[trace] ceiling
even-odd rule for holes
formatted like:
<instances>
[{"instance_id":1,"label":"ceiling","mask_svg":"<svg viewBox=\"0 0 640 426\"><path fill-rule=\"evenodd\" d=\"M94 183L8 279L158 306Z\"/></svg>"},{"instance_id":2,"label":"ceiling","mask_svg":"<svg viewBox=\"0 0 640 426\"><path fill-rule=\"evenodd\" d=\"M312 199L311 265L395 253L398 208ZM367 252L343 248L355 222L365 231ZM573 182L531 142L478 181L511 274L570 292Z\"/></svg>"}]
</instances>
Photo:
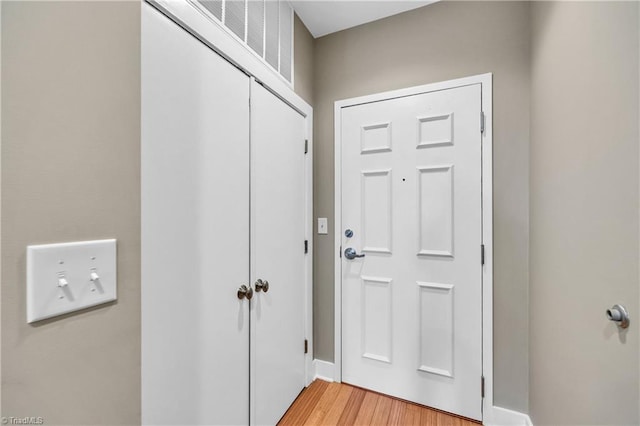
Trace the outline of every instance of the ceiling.
<instances>
[{"instance_id":1,"label":"ceiling","mask_svg":"<svg viewBox=\"0 0 640 426\"><path fill-rule=\"evenodd\" d=\"M291 4L300 18L315 38L397 14L433 3L438 0L291 0Z\"/></svg>"}]
</instances>

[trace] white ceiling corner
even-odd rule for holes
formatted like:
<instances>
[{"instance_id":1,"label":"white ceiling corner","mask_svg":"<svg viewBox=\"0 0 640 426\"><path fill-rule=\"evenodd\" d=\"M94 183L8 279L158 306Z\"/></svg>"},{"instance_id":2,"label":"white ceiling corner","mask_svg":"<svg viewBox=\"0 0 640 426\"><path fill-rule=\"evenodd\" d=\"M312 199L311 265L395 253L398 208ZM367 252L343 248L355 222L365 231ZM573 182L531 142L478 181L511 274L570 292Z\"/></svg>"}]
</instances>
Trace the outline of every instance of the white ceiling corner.
<instances>
[{"instance_id":1,"label":"white ceiling corner","mask_svg":"<svg viewBox=\"0 0 640 426\"><path fill-rule=\"evenodd\" d=\"M298 15L315 38L360 25L424 6L436 2L432 0L291 0L290 2Z\"/></svg>"}]
</instances>

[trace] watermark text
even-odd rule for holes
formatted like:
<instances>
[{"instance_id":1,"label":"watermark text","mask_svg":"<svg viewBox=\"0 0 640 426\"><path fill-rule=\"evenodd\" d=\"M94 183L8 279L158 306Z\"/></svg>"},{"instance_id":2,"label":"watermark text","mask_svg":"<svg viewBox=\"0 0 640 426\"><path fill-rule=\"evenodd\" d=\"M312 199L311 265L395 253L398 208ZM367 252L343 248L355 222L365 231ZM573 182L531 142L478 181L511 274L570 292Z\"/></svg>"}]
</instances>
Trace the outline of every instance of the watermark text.
<instances>
[{"instance_id":1,"label":"watermark text","mask_svg":"<svg viewBox=\"0 0 640 426\"><path fill-rule=\"evenodd\" d=\"M34 416L17 417L11 416L1 417L1 423L4 425L44 425L44 417Z\"/></svg>"}]
</instances>

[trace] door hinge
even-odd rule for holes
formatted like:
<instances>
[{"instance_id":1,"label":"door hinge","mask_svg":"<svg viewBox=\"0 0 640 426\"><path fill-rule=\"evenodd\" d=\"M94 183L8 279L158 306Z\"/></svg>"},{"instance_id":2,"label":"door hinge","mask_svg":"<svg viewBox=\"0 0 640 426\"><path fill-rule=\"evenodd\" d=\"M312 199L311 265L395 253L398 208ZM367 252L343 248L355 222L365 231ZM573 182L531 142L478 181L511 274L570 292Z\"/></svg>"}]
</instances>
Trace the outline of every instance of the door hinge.
<instances>
[{"instance_id":1,"label":"door hinge","mask_svg":"<svg viewBox=\"0 0 640 426\"><path fill-rule=\"evenodd\" d=\"M485 379L483 375L481 378L481 397L484 398L485 398Z\"/></svg>"},{"instance_id":2,"label":"door hinge","mask_svg":"<svg viewBox=\"0 0 640 426\"><path fill-rule=\"evenodd\" d=\"M308 341L306 338L304 341L304 353L307 354L308 352Z\"/></svg>"},{"instance_id":3,"label":"door hinge","mask_svg":"<svg viewBox=\"0 0 640 426\"><path fill-rule=\"evenodd\" d=\"M308 240L305 240L304 243L304 253L307 254L308 252Z\"/></svg>"},{"instance_id":4,"label":"door hinge","mask_svg":"<svg viewBox=\"0 0 640 426\"><path fill-rule=\"evenodd\" d=\"M481 118L480 116L481 122L480 124L481 128L481 134L483 134L485 130L485 115L483 111L481 111Z\"/></svg>"},{"instance_id":5,"label":"door hinge","mask_svg":"<svg viewBox=\"0 0 640 426\"><path fill-rule=\"evenodd\" d=\"M342 246L340 246L339 249L339 257L342 258Z\"/></svg>"},{"instance_id":6,"label":"door hinge","mask_svg":"<svg viewBox=\"0 0 640 426\"><path fill-rule=\"evenodd\" d=\"M485 247L483 243L481 246L481 264L484 265L485 263Z\"/></svg>"},{"instance_id":7,"label":"door hinge","mask_svg":"<svg viewBox=\"0 0 640 426\"><path fill-rule=\"evenodd\" d=\"M304 153L307 154L308 152L308 139L305 139L304 146Z\"/></svg>"}]
</instances>

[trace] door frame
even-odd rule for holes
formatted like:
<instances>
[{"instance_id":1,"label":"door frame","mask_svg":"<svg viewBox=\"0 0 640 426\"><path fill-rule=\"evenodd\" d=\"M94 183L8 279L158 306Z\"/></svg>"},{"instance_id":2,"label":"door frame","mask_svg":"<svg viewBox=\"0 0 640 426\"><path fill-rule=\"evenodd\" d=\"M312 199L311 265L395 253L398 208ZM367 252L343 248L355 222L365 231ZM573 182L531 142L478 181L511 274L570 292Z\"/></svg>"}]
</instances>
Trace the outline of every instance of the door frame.
<instances>
[{"instance_id":1,"label":"door frame","mask_svg":"<svg viewBox=\"0 0 640 426\"><path fill-rule=\"evenodd\" d=\"M143 0L140 7L145 3L152 6L223 58L252 78L304 117L306 128L306 142L301 140L300 149L306 149L305 164L305 238L308 242L308 251L305 258L304 307L304 327L306 339L308 343L308 351L305 355L305 385L307 386L313 381L315 374L313 362L313 327L312 323L313 307L313 149L313 108L295 92L292 87L275 71L269 67L218 22L204 13L189 0ZM299 243L302 250L303 241ZM304 346L301 341L301 351Z\"/></svg>"},{"instance_id":2,"label":"door frame","mask_svg":"<svg viewBox=\"0 0 640 426\"><path fill-rule=\"evenodd\" d=\"M334 334L334 381L342 382L342 259L341 255L342 227L342 144L341 129L342 125L341 112L342 108L363 104L410 96L477 84L481 84L481 107L484 114L484 131L481 136L482 146L482 237L485 248L485 262L482 271L482 372L484 379L484 397L482 401L483 422L492 418L493 402L493 253L493 213L492 156L492 73L478 75L379 93L336 101L334 107L335 211L335 227L334 232L335 256L334 297L335 301L334 312L335 327Z\"/></svg>"}]
</instances>

